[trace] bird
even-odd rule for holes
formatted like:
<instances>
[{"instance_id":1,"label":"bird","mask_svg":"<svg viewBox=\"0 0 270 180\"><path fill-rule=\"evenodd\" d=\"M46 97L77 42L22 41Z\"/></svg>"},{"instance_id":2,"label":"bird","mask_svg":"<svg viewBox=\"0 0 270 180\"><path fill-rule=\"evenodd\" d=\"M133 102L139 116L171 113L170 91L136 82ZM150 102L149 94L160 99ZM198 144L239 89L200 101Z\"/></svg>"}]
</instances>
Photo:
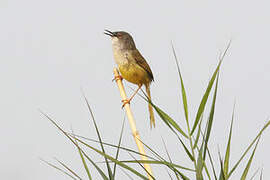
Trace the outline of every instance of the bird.
<instances>
[{"instance_id":1,"label":"bird","mask_svg":"<svg viewBox=\"0 0 270 180\"><path fill-rule=\"evenodd\" d=\"M141 54L136 47L135 43L131 35L124 31L117 31L113 32L106 29L103 33L111 37L112 42L112 46L114 59L117 65L121 75L121 77L129 82L137 85L138 87L131 97L127 100L123 100L123 106L131 101L133 98L141 88L144 84L146 90L147 96L149 101L148 106L150 118L150 128L155 127L155 120L154 115L153 108L150 102L151 102L150 84L154 81L154 77L151 69L144 57Z\"/></svg>"}]
</instances>

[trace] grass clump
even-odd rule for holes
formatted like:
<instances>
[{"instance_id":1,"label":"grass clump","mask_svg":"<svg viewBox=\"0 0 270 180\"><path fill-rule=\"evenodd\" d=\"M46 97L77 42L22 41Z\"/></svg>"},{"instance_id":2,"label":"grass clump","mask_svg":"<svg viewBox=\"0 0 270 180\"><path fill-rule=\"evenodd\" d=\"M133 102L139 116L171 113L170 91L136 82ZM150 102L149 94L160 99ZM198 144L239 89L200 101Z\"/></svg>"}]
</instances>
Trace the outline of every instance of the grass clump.
<instances>
[{"instance_id":1,"label":"grass clump","mask_svg":"<svg viewBox=\"0 0 270 180\"><path fill-rule=\"evenodd\" d=\"M42 112L46 118L50 120L54 126L58 128L72 143L77 149L88 179L92 180L93 173L99 173L102 180L112 180L117 179L116 172L118 166L126 174L128 179L150 179L147 175L147 172L142 164L146 163L166 167L168 174L168 179L187 180L192 179L201 180L205 179L222 180L232 179L232 174L238 169L240 163L245 163L244 168L239 170L242 172L240 180L246 180L259 142L262 134L270 124L270 121L267 122L253 139L242 154L238 159L234 165L231 161L231 143L233 136L234 111L233 111L224 157L218 151L219 162L217 167L213 161L213 156L207 144L211 138L211 134L213 127L214 117L217 97L219 78L219 72L224 58L227 53L231 43L230 42L221 56L218 64L212 75L199 105L194 122L191 121L189 117L188 100L183 78L174 48L172 47L180 81L181 89L180 91L182 99L185 120L187 128L186 133L181 126L155 103L150 102L160 118L180 143L184 150L183 152L189 157L190 167L185 167L184 165L173 163L173 160L178 157L173 157L169 154L164 141L163 142L166 150L167 158L163 157L159 152L155 150L149 145L142 142L152 155L146 155L149 160L142 160L136 159L134 155L143 155L136 151L125 147L121 144L123 136L124 123L123 122L117 146L103 141L87 98L85 100L97 134L97 140L86 138L82 136L76 135L72 132L70 133L61 128L53 119L46 114ZM61 161L56 160L59 166L43 160L48 165L58 170L72 179L82 179L79 175ZM93 161L88 153L84 149L90 150L94 153L104 157L104 163L101 164ZM129 153L132 158L131 160L119 160L119 154L120 150ZM205 111L208 99L213 100L210 104L210 111L207 119L204 118ZM114 155L105 150L105 146L117 149ZM251 177L251 179L258 175L262 180L262 170L259 175L257 170ZM135 169L131 164L136 164L143 168L141 171ZM94 147L89 141L98 143L100 148ZM157 171L151 179L159 179ZM251 152L246 163L243 159L248 156L248 152ZM213 90L213 97L210 99L210 94ZM147 101L147 96L140 95ZM93 167L91 170L89 167L90 163Z\"/></svg>"}]
</instances>

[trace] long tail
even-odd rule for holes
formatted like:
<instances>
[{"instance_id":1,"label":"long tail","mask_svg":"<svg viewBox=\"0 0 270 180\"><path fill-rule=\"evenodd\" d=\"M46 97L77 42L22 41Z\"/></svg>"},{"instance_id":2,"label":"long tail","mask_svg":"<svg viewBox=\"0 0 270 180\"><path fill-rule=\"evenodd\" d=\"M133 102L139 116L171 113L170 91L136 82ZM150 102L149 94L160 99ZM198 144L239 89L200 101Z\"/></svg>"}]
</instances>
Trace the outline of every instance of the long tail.
<instances>
[{"instance_id":1,"label":"long tail","mask_svg":"<svg viewBox=\"0 0 270 180\"><path fill-rule=\"evenodd\" d=\"M152 126L155 127L155 121L153 109L152 105L149 103L148 104L149 111L150 117L150 128L152 128ZM146 86L145 84L146 90L146 92L150 102L151 100L150 86L148 83Z\"/></svg>"}]
</instances>

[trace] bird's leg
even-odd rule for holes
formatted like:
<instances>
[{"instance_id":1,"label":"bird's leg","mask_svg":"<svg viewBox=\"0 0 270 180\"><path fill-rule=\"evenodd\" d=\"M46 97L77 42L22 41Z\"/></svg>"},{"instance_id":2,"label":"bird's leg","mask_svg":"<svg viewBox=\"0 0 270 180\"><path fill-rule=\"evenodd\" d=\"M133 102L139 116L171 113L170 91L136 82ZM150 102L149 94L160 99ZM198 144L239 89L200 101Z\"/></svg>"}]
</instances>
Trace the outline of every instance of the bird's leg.
<instances>
[{"instance_id":1,"label":"bird's leg","mask_svg":"<svg viewBox=\"0 0 270 180\"><path fill-rule=\"evenodd\" d=\"M122 108L127 104L130 104L130 102L140 89L141 89L142 85L143 84L139 84L137 89L129 99L122 100L123 103Z\"/></svg>"},{"instance_id":2,"label":"bird's leg","mask_svg":"<svg viewBox=\"0 0 270 180\"><path fill-rule=\"evenodd\" d=\"M123 77L120 75L116 76L112 79L112 82L115 81L119 80L123 80Z\"/></svg>"}]
</instances>

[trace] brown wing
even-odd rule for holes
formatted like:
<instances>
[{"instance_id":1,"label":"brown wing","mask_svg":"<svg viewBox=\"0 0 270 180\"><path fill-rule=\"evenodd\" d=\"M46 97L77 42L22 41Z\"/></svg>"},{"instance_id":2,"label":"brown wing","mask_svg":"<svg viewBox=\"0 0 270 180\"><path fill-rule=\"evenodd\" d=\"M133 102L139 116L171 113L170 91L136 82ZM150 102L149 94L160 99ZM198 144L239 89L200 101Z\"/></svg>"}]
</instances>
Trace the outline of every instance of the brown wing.
<instances>
[{"instance_id":1,"label":"brown wing","mask_svg":"<svg viewBox=\"0 0 270 180\"><path fill-rule=\"evenodd\" d=\"M148 64L144 58L140 53L138 50L133 50L132 53L134 58L138 65L140 65L148 74L152 81L154 81L153 73L152 72L149 65Z\"/></svg>"}]
</instances>

